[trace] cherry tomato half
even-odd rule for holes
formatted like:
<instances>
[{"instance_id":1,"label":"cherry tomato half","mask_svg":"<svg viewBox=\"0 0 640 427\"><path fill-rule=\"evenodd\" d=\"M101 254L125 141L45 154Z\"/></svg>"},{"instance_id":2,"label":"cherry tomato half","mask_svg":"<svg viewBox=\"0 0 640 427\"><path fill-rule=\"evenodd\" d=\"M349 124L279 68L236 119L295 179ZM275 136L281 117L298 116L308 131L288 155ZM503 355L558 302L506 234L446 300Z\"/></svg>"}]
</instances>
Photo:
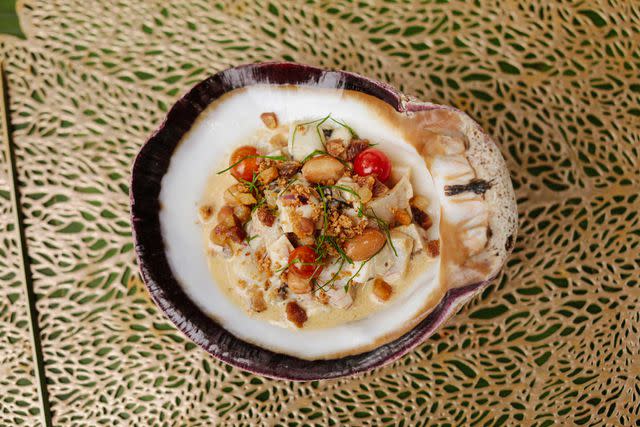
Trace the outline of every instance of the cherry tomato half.
<instances>
[{"instance_id":1,"label":"cherry tomato half","mask_svg":"<svg viewBox=\"0 0 640 427\"><path fill-rule=\"evenodd\" d=\"M354 161L354 169L357 174L361 176L376 175L379 180L383 182L389 178L391 171L391 163L387 156L381 151L374 148L368 148L357 155Z\"/></svg>"},{"instance_id":2,"label":"cherry tomato half","mask_svg":"<svg viewBox=\"0 0 640 427\"><path fill-rule=\"evenodd\" d=\"M289 256L289 269L295 274L306 279L312 277L312 276L317 277L323 269L317 262L317 255L314 249L310 246L300 246L292 251Z\"/></svg>"},{"instance_id":3,"label":"cherry tomato half","mask_svg":"<svg viewBox=\"0 0 640 427\"><path fill-rule=\"evenodd\" d=\"M240 162L231 169L231 173L236 179L250 181L253 179L253 174L258 172L258 159L254 157L250 158L246 158L249 156L254 156L258 155L257 149L255 147L247 146L241 146L232 153L229 163L230 166L240 161Z\"/></svg>"}]
</instances>

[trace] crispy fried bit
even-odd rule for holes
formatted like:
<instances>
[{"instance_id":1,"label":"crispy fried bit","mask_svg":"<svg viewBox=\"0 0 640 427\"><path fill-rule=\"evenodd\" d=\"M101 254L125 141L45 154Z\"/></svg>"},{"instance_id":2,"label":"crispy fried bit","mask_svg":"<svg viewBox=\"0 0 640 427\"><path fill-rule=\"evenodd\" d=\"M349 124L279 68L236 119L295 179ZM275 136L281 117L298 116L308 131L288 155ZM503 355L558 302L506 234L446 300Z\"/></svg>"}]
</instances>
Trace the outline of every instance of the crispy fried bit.
<instances>
[{"instance_id":1,"label":"crispy fried bit","mask_svg":"<svg viewBox=\"0 0 640 427\"><path fill-rule=\"evenodd\" d=\"M244 229L242 227L238 226L233 226L226 229L226 235L228 239L235 243L240 243L244 241L246 237L246 233Z\"/></svg>"},{"instance_id":2,"label":"crispy fried bit","mask_svg":"<svg viewBox=\"0 0 640 427\"><path fill-rule=\"evenodd\" d=\"M255 253L256 262L257 264L258 270L267 274L267 277L271 277L273 275L271 267L271 260L269 256L267 256L266 251L264 247L260 247Z\"/></svg>"},{"instance_id":3,"label":"crispy fried bit","mask_svg":"<svg viewBox=\"0 0 640 427\"><path fill-rule=\"evenodd\" d=\"M285 300L288 296L288 288L286 284L282 284L277 290L276 289L277 295L281 300ZM286 278L287 277L283 278L286 279Z\"/></svg>"},{"instance_id":4,"label":"crispy fried bit","mask_svg":"<svg viewBox=\"0 0 640 427\"><path fill-rule=\"evenodd\" d=\"M243 289L245 289L247 285L247 282L244 280L240 279L236 284L238 288Z\"/></svg>"},{"instance_id":5,"label":"crispy fried bit","mask_svg":"<svg viewBox=\"0 0 640 427\"><path fill-rule=\"evenodd\" d=\"M373 293L379 300L384 301L388 301L392 294L393 290L391 286L386 282L380 278L376 278L373 285Z\"/></svg>"},{"instance_id":6,"label":"crispy fried bit","mask_svg":"<svg viewBox=\"0 0 640 427\"><path fill-rule=\"evenodd\" d=\"M211 242L217 245L224 246L226 242L227 238L226 231L227 227L222 224L218 224L211 230L210 234L210 238Z\"/></svg>"},{"instance_id":7,"label":"crispy fried bit","mask_svg":"<svg viewBox=\"0 0 640 427\"><path fill-rule=\"evenodd\" d=\"M268 207L263 205L258 208L257 213L258 220L264 225L268 227L274 226L273 225L275 221L275 217L273 213Z\"/></svg>"},{"instance_id":8,"label":"crispy fried bit","mask_svg":"<svg viewBox=\"0 0 640 427\"><path fill-rule=\"evenodd\" d=\"M262 291L258 289L255 289L250 292L250 301L251 309L256 312L264 312L267 308L267 304L264 298L264 295Z\"/></svg>"},{"instance_id":9,"label":"crispy fried bit","mask_svg":"<svg viewBox=\"0 0 640 427\"><path fill-rule=\"evenodd\" d=\"M360 176L354 173L353 178L357 185L360 187L369 188L367 189L372 190L375 184L376 179L372 176L371 175L365 176Z\"/></svg>"},{"instance_id":10,"label":"crispy fried bit","mask_svg":"<svg viewBox=\"0 0 640 427\"><path fill-rule=\"evenodd\" d=\"M225 205L218 211L217 218L218 222L226 227L232 227L238 225L238 220L235 215L232 207Z\"/></svg>"},{"instance_id":11,"label":"crispy fried bit","mask_svg":"<svg viewBox=\"0 0 640 427\"><path fill-rule=\"evenodd\" d=\"M214 210L213 206L209 205L204 205L199 207L199 212L200 218L204 221L208 221L211 217L213 214Z\"/></svg>"},{"instance_id":12,"label":"crispy fried bit","mask_svg":"<svg viewBox=\"0 0 640 427\"><path fill-rule=\"evenodd\" d=\"M426 247L426 251L429 257L436 257L439 255L440 251L440 244L439 240L431 240L427 242Z\"/></svg>"},{"instance_id":13,"label":"crispy fried bit","mask_svg":"<svg viewBox=\"0 0 640 427\"><path fill-rule=\"evenodd\" d=\"M321 303L325 305L327 305L329 302L329 297L326 292L325 292L322 290L318 290L314 295L317 300Z\"/></svg>"},{"instance_id":14,"label":"crispy fried bit","mask_svg":"<svg viewBox=\"0 0 640 427\"><path fill-rule=\"evenodd\" d=\"M372 193L373 197L379 197L384 195L389 192L389 188L383 183L376 178L374 184L373 183Z\"/></svg>"},{"instance_id":15,"label":"crispy fried bit","mask_svg":"<svg viewBox=\"0 0 640 427\"><path fill-rule=\"evenodd\" d=\"M367 221L356 221L347 215L339 213L336 209L332 209L328 215L327 234L336 237L341 240L350 239L359 235L363 232L367 225Z\"/></svg>"},{"instance_id":16,"label":"crispy fried bit","mask_svg":"<svg viewBox=\"0 0 640 427\"><path fill-rule=\"evenodd\" d=\"M343 141L340 139L333 139L326 142L326 152L332 156L340 158L341 156L346 150L345 146L343 145Z\"/></svg>"},{"instance_id":17,"label":"crispy fried bit","mask_svg":"<svg viewBox=\"0 0 640 427\"><path fill-rule=\"evenodd\" d=\"M299 328L301 328L308 318L305 310L301 307L293 300L286 305L286 309L287 319L293 323Z\"/></svg>"},{"instance_id":18,"label":"crispy fried bit","mask_svg":"<svg viewBox=\"0 0 640 427\"><path fill-rule=\"evenodd\" d=\"M251 205L256 203L256 199L251 193L247 192L246 187L242 184L234 184L225 191L224 195L224 199L228 204L233 206L242 205Z\"/></svg>"},{"instance_id":19,"label":"crispy fried bit","mask_svg":"<svg viewBox=\"0 0 640 427\"><path fill-rule=\"evenodd\" d=\"M406 209L402 209L392 208L395 223L401 225L407 225L411 224L412 218L411 220L411 216L409 213Z\"/></svg>"},{"instance_id":20,"label":"crispy fried bit","mask_svg":"<svg viewBox=\"0 0 640 427\"><path fill-rule=\"evenodd\" d=\"M274 129L278 127L278 125L277 116L272 112L265 112L260 115L261 120L262 120L266 127L270 129Z\"/></svg>"},{"instance_id":21,"label":"crispy fried bit","mask_svg":"<svg viewBox=\"0 0 640 427\"><path fill-rule=\"evenodd\" d=\"M258 180L264 185L266 185L277 179L279 174L278 169L274 166L269 166L269 167L261 171L258 176Z\"/></svg>"},{"instance_id":22,"label":"crispy fried bit","mask_svg":"<svg viewBox=\"0 0 640 427\"><path fill-rule=\"evenodd\" d=\"M353 161L358 154L364 150L369 147L369 141L362 139L352 139L349 145L346 149L344 156L345 160L349 161Z\"/></svg>"},{"instance_id":23,"label":"crispy fried bit","mask_svg":"<svg viewBox=\"0 0 640 427\"><path fill-rule=\"evenodd\" d=\"M250 219L251 213L251 209L247 206L243 205L233 206L233 212L236 217L240 222L245 223Z\"/></svg>"},{"instance_id":24,"label":"crispy fried bit","mask_svg":"<svg viewBox=\"0 0 640 427\"><path fill-rule=\"evenodd\" d=\"M415 223L427 231L432 225L432 221L430 217L426 212L419 208L415 206L411 206L411 210Z\"/></svg>"},{"instance_id":25,"label":"crispy fried bit","mask_svg":"<svg viewBox=\"0 0 640 427\"><path fill-rule=\"evenodd\" d=\"M264 284L264 290L266 291L270 289L271 285L271 284L270 280L266 280Z\"/></svg>"},{"instance_id":26,"label":"crispy fried bit","mask_svg":"<svg viewBox=\"0 0 640 427\"><path fill-rule=\"evenodd\" d=\"M303 217L295 216L293 222L293 231L297 237L302 238L308 237L313 235L315 231L315 225L314 221L308 218Z\"/></svg>"},{"instance_id":27,"label":"crispy fried bit","mask_svg":"<svg viewBox=\"0 0 640 427\"><path fill-rule=\"evenodd\" d=\"M294 175L301 169L302 165L300 162L294 161L287 161L285 162L278 162L277 167L279 171L281 177L288 179Z\"/></svg>"},{"instance_id":28,"label":"crispy fried bit","mask_svg":"<svg viewBox=\"0 0 640 427\"><path fill-rule=\"evenodd\" d=\"M279 133L273 136L272 136L269 142L272 146L277 147L283 147L287 146L288 142L287 138L284 134Z\"/></svg>"},{"instance_id":29,"label":"crispy fried bit","mask_svg":"<svg viewBox=\"0 0 640 427\"><path fill-rule=\"evenodd\" d=\"M357 192L361 203L368 203L371 199L373 196L371 189L370 189L366 187L362 187L358 186L356 189Z\"/></svg>"}]
</instances>

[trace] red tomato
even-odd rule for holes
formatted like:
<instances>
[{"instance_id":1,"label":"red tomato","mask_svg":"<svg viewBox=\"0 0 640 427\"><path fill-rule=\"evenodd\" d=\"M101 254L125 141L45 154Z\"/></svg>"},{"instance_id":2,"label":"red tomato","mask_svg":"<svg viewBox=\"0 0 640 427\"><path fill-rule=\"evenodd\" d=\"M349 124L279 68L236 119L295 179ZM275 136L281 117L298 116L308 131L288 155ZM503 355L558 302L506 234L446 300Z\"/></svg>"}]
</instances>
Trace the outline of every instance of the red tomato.
<instances>
[{"instance_id":1,"label":"red tomato","mask_svg":"<svg viewBox=\"0 0 640 427\"><path fill-rule=\"evenodd\" d=\"M240 161L240 162L231 169L231 173L236 179L250 181L253 179L253 174L258 172L258 165L257 158L247 158L245 157L258 155L257 149L255 147L247 146L241 146L232 153L229 164L230 166Z\"/></svg>"},{"instance_id":2,"label":"red tomato","mask_svg":"<svg viewBox=\"0 0 640 427\"><path fill-rule=\"evenodd\" d=\"M354 161L354 169L357 174L361 176L376 175L379 180L383 182L389 178L392 166L390 161L386 155L381 151L374 148L368 148L357 155Z\"/></svg>"},{"instance_id":3,"label":"red tomato","mask_svg":"<svg viewBox=\"0 0 640 427\"><path fill-rule=\"evenodd\" d=\"M317 277L323 269L317 262L317 255L314 249L310 246L300 246L292 251L289 256L289 269L295 274L306 279L312 277L312 276Z\"/></svg>"}]
</instances>

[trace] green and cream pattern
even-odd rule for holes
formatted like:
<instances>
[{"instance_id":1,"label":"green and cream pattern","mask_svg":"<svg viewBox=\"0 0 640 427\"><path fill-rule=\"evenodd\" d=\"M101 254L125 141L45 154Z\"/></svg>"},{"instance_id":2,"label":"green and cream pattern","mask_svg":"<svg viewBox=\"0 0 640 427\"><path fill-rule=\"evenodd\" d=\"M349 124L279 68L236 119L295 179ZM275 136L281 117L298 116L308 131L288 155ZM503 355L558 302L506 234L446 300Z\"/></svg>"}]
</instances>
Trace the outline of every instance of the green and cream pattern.
<instances>
[{"instance_id":1,"label":"green and cream pattern","mask_svg":"<svg viewBox=\"0 0 640 427\"><path fill-rule=\"evenodd\" d=\"M5 62L11 98L10 109L28 246L39 313L47 385L54 425L338 425L633 425L640 416L640 282L640 55L640 4L635 1L403 1L243 1L211 2L36 0L18 2L18 12L26 39L0 35L0 55ZM521 215L519 239L503 274L424 345L388 367L355 378L305 383L289 383L257 377L220 363L189 342L159 313L140 281L135 264L128 210L128 176L134 155L177 97L194 83L223 68L248 62L283 59L350 70L388 82L415 97L465 109L494 135L512 173ZM3 161L0 188L0 425L38 424L40 413L8 186Z\"/></svg>"}]
</instances>

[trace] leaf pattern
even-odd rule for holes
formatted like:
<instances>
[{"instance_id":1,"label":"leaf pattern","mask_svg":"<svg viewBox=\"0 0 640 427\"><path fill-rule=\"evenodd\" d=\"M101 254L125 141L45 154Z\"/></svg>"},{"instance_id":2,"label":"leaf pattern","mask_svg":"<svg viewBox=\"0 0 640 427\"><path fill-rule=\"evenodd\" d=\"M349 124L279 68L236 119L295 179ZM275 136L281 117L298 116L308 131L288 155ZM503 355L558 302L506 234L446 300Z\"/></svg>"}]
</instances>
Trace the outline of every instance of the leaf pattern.
<instances>
[{"instance_id":1,"label":"leaf pattern","mask_svg":"<svg viewBox=\"0 0 640 427\"><path fill-rule=\"evenodd\" d=\"M478 0L472 4L458 1L285 1L101 2L28 0L19 5L26 41L0 37L0 53L7 61L18 166L40 319L54 425L290 425L634 425L640 416L640 373L638 366L640 335L639 249L640 63L638 44L640 10L637 3L617 0L580 2ZM128 175L133 156L179 94L204 77L227 66L278 58L345 69L389 82L412 96L465 109L494 135L509 166L519 202L521 234L504 273L425 344L392 365L355 378L305 383L287 383L253 376L214 360L175 331L151 302L137 274L128 221ZM14 279L14 254L1 267L0 307L2 367L11 375L0 377L0 424L36 423L38 409L22 298ZM12 251L6 181L0 181L2 252Z\"/></svg>"}]
</instances>

